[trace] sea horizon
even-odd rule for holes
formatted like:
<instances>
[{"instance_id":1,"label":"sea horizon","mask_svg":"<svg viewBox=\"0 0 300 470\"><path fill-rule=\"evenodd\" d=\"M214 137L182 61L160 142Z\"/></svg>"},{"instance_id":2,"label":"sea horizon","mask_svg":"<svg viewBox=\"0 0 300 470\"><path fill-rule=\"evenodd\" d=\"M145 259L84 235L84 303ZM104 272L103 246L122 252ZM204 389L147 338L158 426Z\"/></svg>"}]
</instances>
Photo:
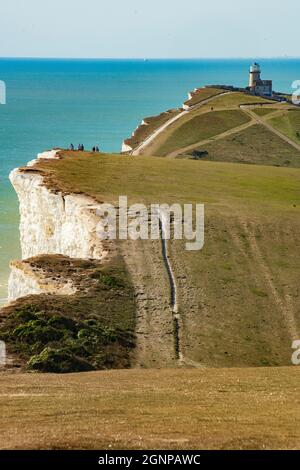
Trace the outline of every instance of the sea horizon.
<instances>
[{"instance_id":1,"label":"sea horizon","mask_svg":"<svg viewBox=\"0 0 300 470\"><path fill-rule=\"evenodd\" d=\"M200 57L157 57L153 56L127 57L75 57L37 56L0 56L0 60L2 59L21 60L64 60L62 61L75 60L86 61L93 60L97 61L108 60L124 61L133 60L156 60L169 61L178 60L182 61L205 60L296 60L300 59L300 56L258 56L245 56L237 57L233 56L221 57L216 56Z\"/></svg>"}]
</instances>

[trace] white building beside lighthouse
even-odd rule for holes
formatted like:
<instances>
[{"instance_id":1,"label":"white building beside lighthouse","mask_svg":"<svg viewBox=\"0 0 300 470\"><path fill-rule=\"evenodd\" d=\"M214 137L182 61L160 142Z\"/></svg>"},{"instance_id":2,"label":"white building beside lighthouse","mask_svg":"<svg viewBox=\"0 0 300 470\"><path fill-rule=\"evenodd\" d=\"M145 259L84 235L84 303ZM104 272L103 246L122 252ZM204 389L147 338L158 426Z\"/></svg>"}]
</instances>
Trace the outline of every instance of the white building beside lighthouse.
<instances>
[{"instance_id":1,"label":"white building beside lighthouse","mask_svg":"<svg viewBox=\"0 0 300 470\"><path fill-rule=\"evenodd\" d=\"M249 89L253 94L265 96L272 96L273 92L272 87L272 80L262 80L261 77L261 69L259 64L255 62L251 65L249 73Z\"/></svg>"}]
</instances>

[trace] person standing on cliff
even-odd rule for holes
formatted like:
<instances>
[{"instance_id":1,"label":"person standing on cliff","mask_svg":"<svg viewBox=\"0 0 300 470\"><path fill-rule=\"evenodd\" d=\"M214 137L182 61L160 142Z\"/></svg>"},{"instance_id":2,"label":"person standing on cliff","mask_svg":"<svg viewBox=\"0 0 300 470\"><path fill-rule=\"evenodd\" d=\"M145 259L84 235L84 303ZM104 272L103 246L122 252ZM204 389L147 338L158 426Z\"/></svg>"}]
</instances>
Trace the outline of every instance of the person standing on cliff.
<instances>
[{"instance_id":1,"label":"person standing on cliff","mask_svg":"<svg viewBox=\"0 0 300 470\"><path fill-rule=\"evenodd\" d=\"M74 146L71 142L69 149L70 151L74 151Z\"/></svg>"}]
</instances>

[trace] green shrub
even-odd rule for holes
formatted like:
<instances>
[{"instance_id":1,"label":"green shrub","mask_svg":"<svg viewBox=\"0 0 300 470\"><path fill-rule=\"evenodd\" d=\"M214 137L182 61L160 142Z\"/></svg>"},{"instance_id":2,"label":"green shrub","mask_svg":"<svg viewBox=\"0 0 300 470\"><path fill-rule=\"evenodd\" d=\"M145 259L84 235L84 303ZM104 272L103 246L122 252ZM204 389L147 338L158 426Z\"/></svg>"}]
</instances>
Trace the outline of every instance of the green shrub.
<instances>
[{"instance_id":1,"label":"green shrub","mask_svg":"<svg viewBox=\"0 0 300 470\"><path fill-rule=\"evenodd\" d=\"M70 352L63 349L54 349L47 347L42 350L40 354L32 356L28 362L28 368L31 370L35 370L43 372L65 373L72 372L77 372L90 371L95 369L89 362L70 353Z\"/></svg>"},{"instance_id":2,"label":"green shrub","mask_svg":"<svg viewBox=\"0 0 300 470\"><path fill-rule=\"evenodd\" d=\"M114 276L110 275L106 273L101 272L97 271L99 272L93 273L92 277L95 279L98 279L100 283L108 287L114 288L119 287L124 287L124 285L122 281Z\"/></svg>"},{"instance_id":3,"label":"green shrub","mask_svg":"<svg viewBox=\"0 0 300 470\"><path fill-rule=\"evenodd\" d=\"M56 328L61 329L65 329L73 331L76 331L76 322L73 320L69 318L62 316L57 315L50 317L50 319L48 320L48 324Z\"/></svg>"},{"instance_id":4,"label":"green shrub","mask_svg":"<svg viewBox=\"0 0 300 470\"><path fill-rule=\"evenodd\" d=\"M20 325L13 331L13 335L18 339L22 341L25 341L29 344L33 344L37 342L45 343L53 341L58 341L64 336L64 332L60 330L56 329L49 325L43 320L30 320L28 323Z\"/></svg>"},{"instance_id":5,"label":"green shrub","mask_svg":"<svg viewBox=\"0 0 300 470\"><path fill-rule=\"evenodd\" d=\"M29 369L44 372L51 372L58 373L110 368L114 366L119 360L120 348L132 348L134 344L132 333L104 325L95 318L87 318L83 321L79 318L71 318L57 313L47 313L47 310L38 309L29 305L13 312L0 327L0 338L6 341L14 352L19 353L26 362ZM101 277L101 281L111 286L119 285L119 281L112 276L105 275Z\"/></svg>"},{"instance_id":6,"label":"green shrub","mask_svg":"<svg viewBox=\"0 0 300 470\"><path fill-rule=\"evenodd\" d=\"M37 312L35 306L29 306L31 305L24 307L21 309L16 310L15 315L15 317L26 322L31 320L35 319L40 312Z\"/></svg>"}]
</instances>

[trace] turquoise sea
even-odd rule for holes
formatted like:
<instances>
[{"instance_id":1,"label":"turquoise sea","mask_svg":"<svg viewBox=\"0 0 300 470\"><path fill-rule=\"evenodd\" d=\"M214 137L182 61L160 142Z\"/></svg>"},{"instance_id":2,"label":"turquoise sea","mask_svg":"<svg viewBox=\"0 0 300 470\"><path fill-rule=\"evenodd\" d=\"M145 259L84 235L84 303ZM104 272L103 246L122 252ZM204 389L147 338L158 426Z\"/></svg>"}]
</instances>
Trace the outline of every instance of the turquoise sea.
<instances>
[{"instance_id":1,"label":"turquoise sea","mask_svg":"<svg viewBox=\"0 0 300 470\"><path fill-rule=\"evenodd\" d=\"M120 151L122 140L130 134L145 116L156 114L166 109L180 106L186 98L188 90L207 84L229 84L246 87L248 78L248 69L253 59L233 60L63 60L0 59L0 80L5 81L7 88L7 105L0 105L0 299L4 299L6 295L6 284L9 270L8 265L10 259L19 257L18 232L18 207L16 197L8 179L9 171L15 167L24 164L35 157L38 152L57 146L67 148L72 141L76 145L81 141L88 149L97 143L103 151ZM294 80L300 79L300 59L260 59L264 79L273 79L275 91L291 92L291 85Z\"/></svg>"}]
</instances>

